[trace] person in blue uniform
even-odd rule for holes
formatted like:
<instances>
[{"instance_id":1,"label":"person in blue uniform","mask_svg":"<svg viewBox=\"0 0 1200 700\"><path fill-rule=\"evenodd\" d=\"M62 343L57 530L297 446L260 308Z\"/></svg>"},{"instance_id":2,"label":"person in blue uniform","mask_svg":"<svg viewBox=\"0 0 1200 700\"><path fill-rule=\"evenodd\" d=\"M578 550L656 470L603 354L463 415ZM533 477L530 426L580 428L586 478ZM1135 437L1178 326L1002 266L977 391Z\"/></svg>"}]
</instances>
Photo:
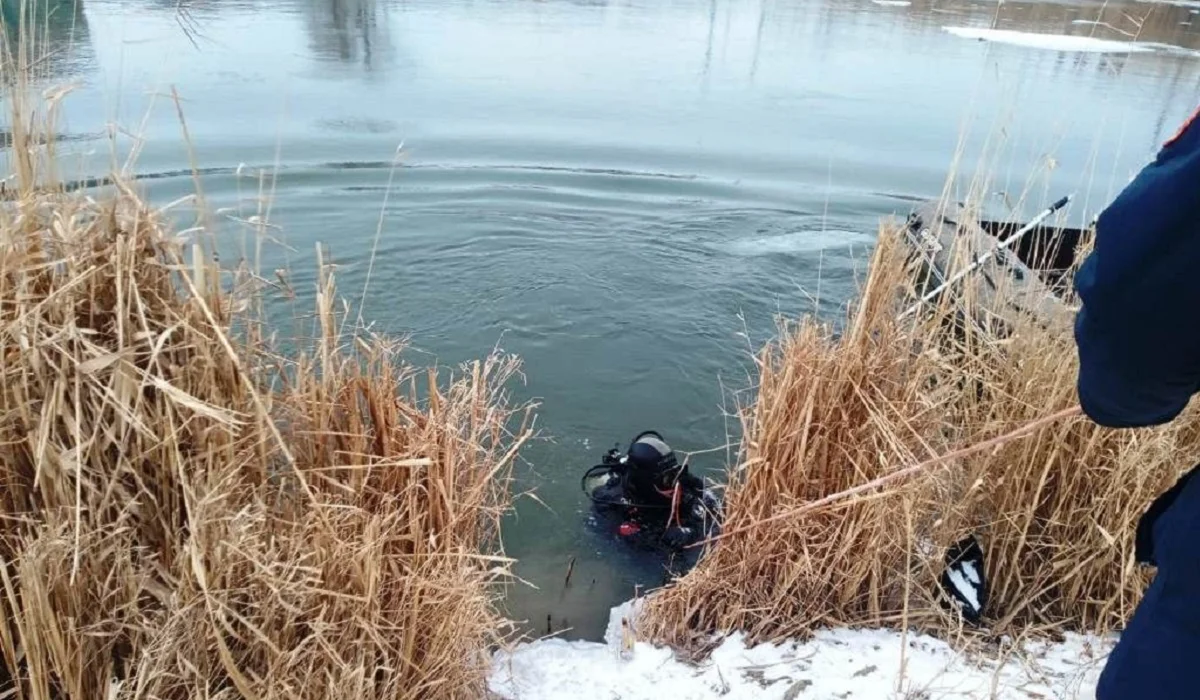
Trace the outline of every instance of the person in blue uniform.
<instances>
[{"instance_id":1,"label":"person in blue uniform","mask_svg":"<svg viewBox=\"0 0 1200 700\"><path fill-rule=\"evenodd\" d=\"M1134 429L1165 424L1179 416L1200 388L1200 128L1195 114L1097 218L1094 249L1080 267L1074 283L1082 305L1076 317L1075 338L1080 363L1077 388L1082 410L1094 421L1103 426ZM1200 680L1195 671L1200 660L1200 480L1195 467L1150 506L1139 521L1136 540L1137 562L1156 567L1154 580L1107 661L1097 689L1097 700L1177 700L1200 698Z\"/></svg>"}]
</instances>

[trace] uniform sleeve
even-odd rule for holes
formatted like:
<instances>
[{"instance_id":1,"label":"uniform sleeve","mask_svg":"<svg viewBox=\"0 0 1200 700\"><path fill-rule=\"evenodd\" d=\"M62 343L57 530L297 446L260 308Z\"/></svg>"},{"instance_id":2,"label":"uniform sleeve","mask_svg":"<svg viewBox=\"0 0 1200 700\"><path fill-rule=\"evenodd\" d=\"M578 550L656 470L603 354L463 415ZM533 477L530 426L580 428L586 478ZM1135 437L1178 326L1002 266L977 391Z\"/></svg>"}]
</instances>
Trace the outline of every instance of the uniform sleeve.
<instances>
[{"instance_id":1,"label":"uniform sleeve","mask_svg":"<svg viewBox=\"0 0 1200 700\"><path fill-rule=\"evenodd\" d=\"M1097 219L1095 247L1076 274L1075 284L1082 306L1075 323L1075 337L1080 363L1077 387L1082 408L1097 423L1111 427L1142 427L1166 423L1176 417L1200 388L1200 124L1193 118L1155 157Z\"/></svg>"}]
</instances>

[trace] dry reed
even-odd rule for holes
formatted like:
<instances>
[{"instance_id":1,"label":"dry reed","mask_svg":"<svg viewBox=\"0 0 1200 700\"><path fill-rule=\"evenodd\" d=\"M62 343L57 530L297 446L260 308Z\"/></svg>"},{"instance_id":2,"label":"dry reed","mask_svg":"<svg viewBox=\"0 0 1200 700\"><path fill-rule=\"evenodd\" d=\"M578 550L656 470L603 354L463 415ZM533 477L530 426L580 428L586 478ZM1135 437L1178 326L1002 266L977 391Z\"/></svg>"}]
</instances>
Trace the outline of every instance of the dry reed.
<instances>
[{"instance_id":1,"label":"dry reed","mask_svg":"<svg viewBox=\"0 0 1200 700\"><path fill-rule=\"evenodd\" d=\"M778 339L759 354L756 394L740 411L744 435L738 460L729 473L724 537L708 544L704 557L691 573L647 599L643 631L658 641L701 650L723 632L742 631L758 642L801 636L825 625L898 626L951 634L964 628L937 585L948 546L972 534L982 543L991 590L983 627L992 634L1081 629L1104 632L1121 626L1140 597L1148 575L1133 563L1133 536L1138 516L1151 500L1200 458L1193 411L1169 426L1143 431L1107 431L1078 416L1043 422L1025 436L933 466L904 481L814 508L805 505L964 447L981 443L1077 405L1075 386L1076 358L1069 321L1014 314L1001 318L981 301L980 285L996 282L971 278L920 319L896 320L914 297L920 267L913 264L899 227L886 225L871 259L859 299L851 307L843 331L808 318L781 326Z\"/></svg>"},{"instance_id":2,"label":"dry reed","mask_svg":"<svg viewBox=\"0 0 1200 700\"><path fill-rule=\"evenodd\" d=\"M284 358L259 334L262 280L246 269L219 270L207 250L172 233L165 218L120 177L106 197L62 193L32 145L30 119L17 115L14 197L0 215L0 697L36 700L55 698L482 698L491 648L508 633L496 601L509 566L498 535L498 519L509 505L511 467L531 428L529 408L512 404L505 389L520 367L515 358L496 353L451 375L406 365L395 342L361 331L347 333L330 266L321 269L315 342Z\"/></svg>"}]
</instances>

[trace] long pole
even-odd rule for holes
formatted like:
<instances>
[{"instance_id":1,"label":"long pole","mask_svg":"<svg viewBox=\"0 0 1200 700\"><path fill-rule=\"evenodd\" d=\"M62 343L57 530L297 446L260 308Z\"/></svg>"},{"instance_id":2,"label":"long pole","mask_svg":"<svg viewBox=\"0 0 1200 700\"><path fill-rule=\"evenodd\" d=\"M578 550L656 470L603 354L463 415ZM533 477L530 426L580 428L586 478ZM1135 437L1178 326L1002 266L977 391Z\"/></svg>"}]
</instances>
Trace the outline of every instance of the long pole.
<instances>
[{"instance_id":1,"label":"long pole","mask_svg":"<svg viewBox=\"0 0 1200 700\"><path fill-rule=\"evenodd\" d=\"M920 300L900 314L897 320L901 320L914 313L923 305L949 287L979 268L985 262L1000 251L1008 247L1031 231L1048 218L1068 204L1074 195L1067 195L1054 203L1019 230L984 254L976 258L974 262L951 277L920 298Z\"/></svg>"},{"instance_id":2,"label":"long pole","mask_svg":"<svg viewBox=\"0 0 1200 700\"><path fill-rule=\"evenodd\" d=\"M910 477L936 465L995 447L1027 435L1047 425L1082 414L1082 408L1078 404L1030 422L1006 434L926 460L917 464L842 491L837 492L736 529L724 532L686 547L690 549L711 544L731 536L744 533L770 523L797 517L840 501ZM1053 204L1018 231L922 298L898 318L903 318L919 309L921 304L931 299L943 290L972 272L993 255L1012 244L1069 203L1074 195L1067 195Z\"/></svg>"}]
</instances>

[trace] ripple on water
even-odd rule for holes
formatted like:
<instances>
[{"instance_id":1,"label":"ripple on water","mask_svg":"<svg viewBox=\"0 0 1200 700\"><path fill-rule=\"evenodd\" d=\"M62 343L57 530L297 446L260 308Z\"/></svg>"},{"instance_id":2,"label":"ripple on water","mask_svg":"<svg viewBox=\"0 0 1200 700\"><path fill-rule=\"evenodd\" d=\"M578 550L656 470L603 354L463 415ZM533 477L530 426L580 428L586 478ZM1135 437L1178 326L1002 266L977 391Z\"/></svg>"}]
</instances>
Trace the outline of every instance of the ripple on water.
<instances>
[{"instance_id":1,"label":"ripple on water","mask_svg":"<svg viewBox=\"0 0 1200 700\"><path fill-rule=\"evenodd\" d=\"M859 248L872 245L875 240L874 236L854 231L830 229L815 229L758 237L744 238L732 241L726 245L726 250L734 255L747 256L755 256L789 254L802 254L837 249Z\"/></svg>"},{"instance_id":2,"label":"ripple on water","mask_svg":"<svg viewBox=\"0 0 1200 700\"><path fill-rule=\"evenodd\" d=\"M316 120L315 125L319 130L339 133L362 134L382 134L396 132L399 128L399 124L392 120L361 117L343 117L341 118L327 118Z\"/></svg>"}]
</instances>

